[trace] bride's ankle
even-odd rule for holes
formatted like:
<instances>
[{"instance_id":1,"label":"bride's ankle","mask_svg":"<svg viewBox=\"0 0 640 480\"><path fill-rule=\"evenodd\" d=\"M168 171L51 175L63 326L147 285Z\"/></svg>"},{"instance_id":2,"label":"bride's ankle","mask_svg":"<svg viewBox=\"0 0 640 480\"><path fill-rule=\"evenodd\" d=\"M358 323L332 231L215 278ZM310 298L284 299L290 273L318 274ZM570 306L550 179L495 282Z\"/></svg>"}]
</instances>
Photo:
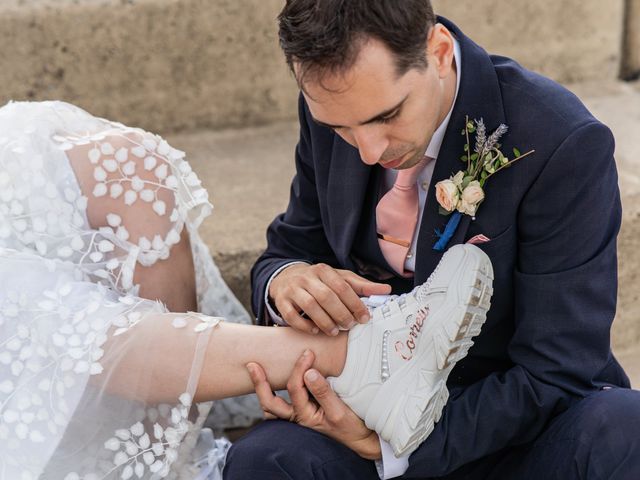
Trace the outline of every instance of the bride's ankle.
<instances>
[{"instance_id":1,"label":"bride's ankle","mask_svg":"<svg viewBox=\"0 0 640 480\"><path fill-rule=\"evenodd\" d=\"M346 361L348 340L348 332L341 331L336 337L328 337L329 340L325 355L327 366L327 376L337 377L342 373Z\"/></svg>"}]
</instances>

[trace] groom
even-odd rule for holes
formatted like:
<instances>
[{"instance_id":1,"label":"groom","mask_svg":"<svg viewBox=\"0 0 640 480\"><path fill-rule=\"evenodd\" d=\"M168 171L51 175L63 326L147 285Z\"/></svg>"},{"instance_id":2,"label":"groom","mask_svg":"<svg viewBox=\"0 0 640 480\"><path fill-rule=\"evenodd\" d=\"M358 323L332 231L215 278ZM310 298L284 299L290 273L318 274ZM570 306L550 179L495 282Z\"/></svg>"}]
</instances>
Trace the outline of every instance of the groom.
<instances>
[{"instance_id":1,"label":"groom","mask_svg":"<svg viewBox=\"0 0 640 480\"><path fill-rule=\"evenodd\" d=\"M435 186L465 168L466 119L483 119L489 134L503 124L509 126L498 147L510 159L514 148L536 152L491 176L483 186L484 200L473 216L464 213L447 246L468 242L477 243L491 258L495 270L494 296L485 326L465 359L459 362L449 377L450 398L434 431L409 458L395 458L383 441L368 460L357 454L358 448L337 436L332 439L295 423L265 421L230 449L225 479L292 479L439 478L457 479L640 478L640 393L630 390L627 377L610 350L610 330L616 307L616 240L622 217L611 133L569 91L504 57L490 56L446 19L434 16L429 0L288 0L279 18L281 46L301 88L299 107L300 133L289 207L268 228L268 248L253 268L253 303L259 322L286 324L299 330L329 335L369 319L358 296L406 292L427 279L444 253L433 248L449 218L440 213L454 198ZM419 220L406 239L391 234L407 225L403 219L383 229L379 202L409 168L416 170ZM342 431L362 426L343 424ZM335 402L325 408L344 409Z\"/></svg>"}]
</instances>

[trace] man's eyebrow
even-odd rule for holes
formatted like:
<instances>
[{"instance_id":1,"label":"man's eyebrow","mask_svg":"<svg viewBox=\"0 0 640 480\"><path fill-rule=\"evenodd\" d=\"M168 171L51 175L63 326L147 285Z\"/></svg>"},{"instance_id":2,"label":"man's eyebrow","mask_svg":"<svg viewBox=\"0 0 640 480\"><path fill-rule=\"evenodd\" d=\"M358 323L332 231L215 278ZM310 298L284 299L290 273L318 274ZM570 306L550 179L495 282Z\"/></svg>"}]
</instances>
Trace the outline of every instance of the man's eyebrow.
<instances>
[{"instance_id":1,"label":"man's eyebrow","mask_svg":"<svg viewBox=\"0 0 640 480\"><path fill-rule=\"evenodd\" d=\"M383 119L393 113L401 107L407 99L408 95L407 94L400 102L394 106L380 113L369 119L359 123L360 126L369 124L377 122ZM344 128L341 126L328 124L316 119L312 116L313 121L317 124L321 126L333 129Z\"/></svg>"}]
</instances>

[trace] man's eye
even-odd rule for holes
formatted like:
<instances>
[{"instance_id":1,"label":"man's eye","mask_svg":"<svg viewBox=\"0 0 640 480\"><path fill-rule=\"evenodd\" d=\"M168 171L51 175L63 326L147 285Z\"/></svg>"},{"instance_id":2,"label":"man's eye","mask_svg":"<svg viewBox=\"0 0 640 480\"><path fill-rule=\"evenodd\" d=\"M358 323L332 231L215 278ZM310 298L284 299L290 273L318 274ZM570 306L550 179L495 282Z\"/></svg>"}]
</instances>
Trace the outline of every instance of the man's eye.
<instances>
[{"instance_id":1,"label":"man's eye","mask_svg":"<svg viewBox=\"0 0 640 480\"><path fill-rule=\"evenodd\" d=\"M397 111L392 114L385 117L383 117L378 121L383 124L384 124L388 123L397 117L399 113L398 111Z\"/></svg>"}]
</instances>

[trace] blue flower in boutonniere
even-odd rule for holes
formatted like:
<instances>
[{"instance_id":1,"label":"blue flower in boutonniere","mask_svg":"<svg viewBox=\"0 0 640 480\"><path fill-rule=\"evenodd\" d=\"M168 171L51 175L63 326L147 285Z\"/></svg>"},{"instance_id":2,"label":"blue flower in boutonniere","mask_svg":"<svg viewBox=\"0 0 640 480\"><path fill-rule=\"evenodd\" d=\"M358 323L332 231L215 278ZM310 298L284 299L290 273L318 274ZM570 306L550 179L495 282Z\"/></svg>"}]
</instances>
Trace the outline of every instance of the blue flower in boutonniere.
<instances>
[{"instance_id":1,"label":"blue flower in boutonniere","mask_svg":"<svg viewBox=\"0 0 640 480\"><path fill-rule=\"evenodd\" d=\"M436 231L439 239L433 247L434 250L443 251L455 232L462 216L467 215L474 217L480 205L485 198L484 186L489 178L505 168L509 167L517 161L533 153L534 149L522 155L517 148L513 149L514 158L509 159L501 150L500 138L507 132L508 127L502 123L488 138L483 119L470 121L467 116L465 127L462 131L462 135L466 137L466 142L461 160L467 164L466 170L458 172L448 179L436 183L436 198L439 204L439 213L450 217L443 232ZM475 133L475 147L471 151L470 137Z\"/></svg>"}]
</instances>

